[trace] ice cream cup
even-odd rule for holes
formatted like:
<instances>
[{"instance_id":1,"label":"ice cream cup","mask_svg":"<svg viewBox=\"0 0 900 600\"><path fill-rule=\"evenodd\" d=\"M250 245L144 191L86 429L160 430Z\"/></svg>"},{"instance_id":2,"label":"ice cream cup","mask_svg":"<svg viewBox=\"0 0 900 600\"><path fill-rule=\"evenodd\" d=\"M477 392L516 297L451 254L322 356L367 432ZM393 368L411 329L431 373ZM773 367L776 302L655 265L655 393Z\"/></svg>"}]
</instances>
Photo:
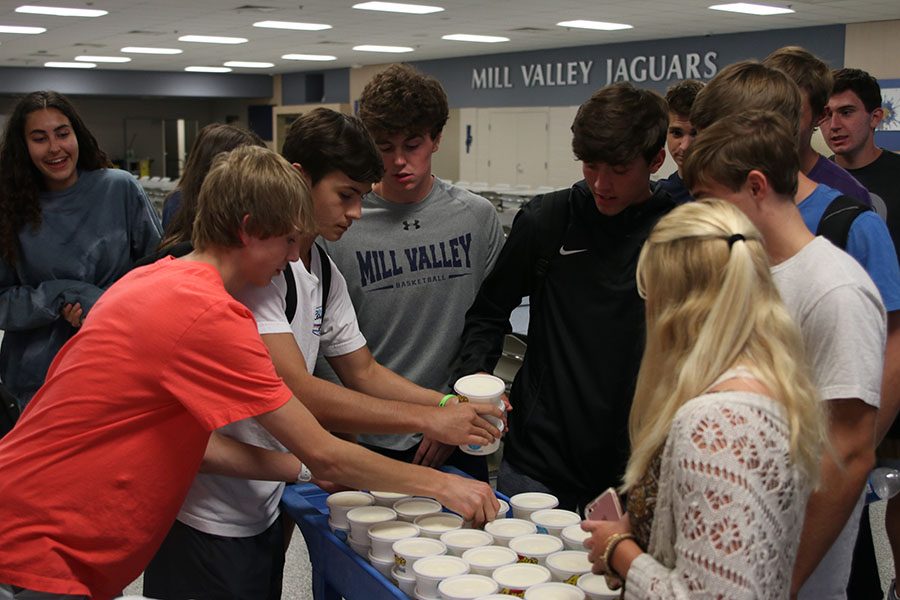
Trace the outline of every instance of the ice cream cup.
<instances>
[{"instance_id":1,"label":"ice cream cup","mask_svg":"<svg viewBox=\"0 0 900 600\"><path fill-rule=\"evenodd\" d=\"M458 529L460 530L447 531L440 536L440 540L447 546L449 554L456 556L461 557L465 551L476 547L492 545L493 541L491 534L481 530L471 529Z\"/></svg>"},{"instance_id":2,"label":"ice cream cup","mask_svg":"<svg viewBox=\"0 0 900 600\"><path fill-rule=\"evenodd\" d=\"M510 519L502 519L487 523L483 529L493 536L496 545L504 546L508 546L510 541L514 538L523 535L532 534L537 532L537 528L535 524L528 520L514 518Z\"/></svg>"},{"instance_id":3,"label":"ice cream cup","mask_svg":"<svg viewBox=\"0 0 900 600\"><path fill-rule=\"evenodd\" d=\"M412 567L416 580L416 592L420 595L431 598L438 598L438 583L450 577L469 573L469 565L459 557L451 556L432 556L417 560Z\"/></svg>"},{"instance_id":4,"label":"ice cream cup","mask_svg":"<svg viewBox=\"0 0 900 600\"><path fill-rule=\"evenodd\" d=\"M415 523L421 530L421 536L436 539L440 539L442 534L452 530L457 530L463 527L463 518L455 514L442 512L442 513L424 515L416 518Z\"/></svg>"},{"instance_id":5,"label":"ice cream cup","mask_svg":"<svg viewBox=\"0 0 900 600\"><path fill-rule=\"evenodd\" d=\"M336 528L343 529L349 529L349 523L346 516L348 512L354 508L373 505L376 499L369 493L358 491L343 491L329 495L326 500L326 504L329 510L330 515L329 520Z\"/></svg>"},{"instance_id":6,"label":"ice cream cup","mask_svg":"<svg viewBox=\"0 0 900 600\"><path fill-rule=\"evenodd\" d=\"M403 573L399 573L395 567L391 572L391 576L396 582L398 587L406 594L411 597L414 597L416 584L416 580L410 571L409 575Z\"/></svg>"},{"instance_id":7,"label":"ice cream cup","mask_svg":"<svg viewBox=\"0 0 900 600\"><path fill-rule=\"evenodd\" d=\"M583 542L592 535L588 532L584 531L579 524L565 527L562 531L560 536L564 543L567 550L584 550Z\"/></svg>"},{"instance_id":8,"label":"ice cream cup","mask_svg":"<svg viewBox=\"0 0 900 600\"><path fill-rule=\"evenodd\" d=\"M472 600L482 598L497 591L500 587L492 578L481 575L471 574L450 577L438 583L438 592L442 600Z\"/></svg>"},{"instance_id":9,"label":"ice cream cup","mask_svg":"<svg viewBox=\"0 0 900 600\"><path fill-rule=\"evenodd\" d=\"M500 445L500 436L488 445L472 444L463 444L458 447L467 454L479 456L492 454L498 450ZM488 415L482 416L497 428L502 433L504 429L504 424L501 419Z\"/></svg>"},{"instance_id":10,"label":"ice cream cup","mask_svg":"<svg viewBox=\"0 0 900 600\"><path fill-rule=\"evenodd\" d=\"M606 583L605 576L589 573L581 576L577 582L577 587L583 591L590 600L617 600L620 596L620 590L611 590Z\"/></svg>"},{"instance_id":11,"label":"ice cream cup","mask_svg":"<svg viewBox=\"0 0 900 600\"><path fill-rule=\"evenodd\" d=\"M525 592L524 599L527 600L585 600L585 593L574 585L555 582L549 582L536 585L530 588Z\"/></svg>"},{"instance_id":12,"label":"ice cream cup","mask_svg":"<svg viewBox=\"0 0 900 600\"><path fill-rule=\"evenodd\" d=\"M514 495L509 499L513 510L513 518L529 520L531 514L539 510L555 508L559 503L557 498L553 495L541 492L527 492Z\"/></svg>"},{"instance_id":13,"label":"ice cream cup","mask_svg":"<svg viewBox=\"0 0 900 600\"><path fill-rule=\"evenodd\" d=\"M530 534L513 538L509 543L509 547L517 553L520 563L526 563L537 564L545 566L546 560L548 556L563 549L563 542L558 538L545 534Z\"/></svg>"},{"instance_id":14,"label":"ice cream cup","mask_svg":"<svg viewBox=\"0 0 900 600\"><path fill-rule=\"evenodd\" d=\"M588 553L585 551L579 551L566 550L553 553L546 558L546 565L550 570L554 581L565 583L574 586L581 575L591 572L592 564L588 558Z\"/></svg>"},{"instance_id":15,"label":"ice cream cup","mask_svg":"<svg viewBox=\"0 0 900 600\"><path fill-rule=\"evenodd\" d=\"M348 527L344 528L335 526L335 524L329 518L328 524L330 529L335 536L340 540L346 543L348 539L350 531L348 522Z\"/></svg>"},{"instance_id":16,"label":"ice cream cup","mask_svg":"<svg viewBox=\"0 0 900 600\"><path fill-rule=\"evenodd\" d=\"M352 539L348 539L348 543L354 552L360 556L368 558L369 553L370 549L368 544L362 544L358 543Z\"/></svg>"},{"instance_id":17,"label":"ice cream cup","mask_svg":"<svg viewBox=\"0 0 900 600\"><path fill-rule=\"evenodd\" d=\"M394 492L370 491L369 493L373 496L375 505L389 507L387 508L392 508L395 503L400 500L411 498L412 495Z\"/></svg>"},{"instance_id":18,"label":"ice cream cup","mask_svg":"<svg viewBox=\"0 0 900 600\"><path fill-rule=\"evenodd\" d=\"M462 558L469 563L471 573L489 576L498 568L518 562L518 556L515 551L503 546L482 546L467 550L462 554Z\"/></svg>"},{"instance_id":19,"label":"ice cream cup","mask_svg":"<svg viewBox=\"0 0 900 600\"><path fill-rule=\"evenodd\" d=\"M371 550L371 554L379 560L390 561L392 565L394 560L393 546L394 542L403 539L414 538L419 535L419 529L417 525L399 521L390 521L376 524L369 528L368 535L370 542Z\"/></svg>"},{"instance_id":20,"label":"ice cream cup","mask_svg":"<svg viewBox=\"0 0 900 600\"><path fill-rule=\"evenodd\" d=\"M454 392L462 399L477 403L495 403L502 408L502 402L501 398L505 390L505 382L498 377L483 373L476 373L459 378L454 385Z\"/></svg>"},{"instance_id":21,"label":"ice cream cup","mask_svg":"<svg viewBox=\"0 0 900 600\"><path fill-rule=\"evenodd\" d=\"M397 516L396 512L389 508L376 506L365 506L352 509L347 514L347 519L350 525L350 539L358 544L369 546L369 542L368 531L371 526L378 523L386 522L395 520Z\"/></svg>"},{"instance_id":22,"label":"ice cream cup","mask_svg":"<svg viewBox=\"0 0 900 600\"><path fill-rule=\"evenodd\" d=\"M530 520L536 524L538 529L538 533L545 533L557 537L561 537L562 530L567 526L580 524L582 520L581 516L576 512L554 508L537 510L530 515Z\"/></svg>"},{"instance_id":23,"label":"ice cream cup","mask_svg":"<svg viewBox=\"0 0 900 600\"><path fill-rule=\"evenodd\" d=\"M493 594L486 596L481 597L479 600L508 600L512 599L514 600L519 597L506 594L496 593L498 594Z\"/></svg>"},{"instance_id":24,"label":"ice cream cup","mask_svg":"<svg viewBox=\"0 0 900 600\"><path fill-rule=\"evenodd\" d=\"M412 565L418 560L427 557L446 554L447 549L443 542L429 538L409 538L396 541L392 546L395 564L393 572L406 577L413 577Z\"/></svg>"},{"instance_id":25,"label":"ice cream cup","mask_svg":"<svg viewBox=\"0 0 900 600\"><path fill-rule=\"evenodd\" d=\"M510 507L509 503L502 499L498 497L498 501L500 505L500 509L498 511L497 515L497 519L503 519L509 516Z\"/></svg>"},{"instance_id":26,"label":"ice cream cup","mask_svg":"<svg viewBox=\"0 0 900 600\"><path fill-rule=\"evenodd\" d=\"M385 560L373 555L370 549L370 551L367 558L372 566L379 572L387 578L390 579L392 570L394 563L393 556L389 560Z\"/></svg>"},{"instance_id":27,"label":"ice cream cup","mask_svg":"<svg viewBox=\"0 0 900 600\"><path fill-rule=\"evenodd\" d=\"M416 518L421 516L441 513L443 508L441 504L434 499L421 497L413 497L407 499L399 500L393 505L393 509L397 512L398 518L403 521L414 522Z\"/></svg>"},{"instance_id":28,"label":"ice cream cup","mask_svg":"<svg viewBox=\"0 0 900 600\"><path fill-rule=\"evenodd\" d=\"M498 568L494 572L492 577L500 587L500 593L523 597L527 589L539 584L549 582L551 578L551 573L547 568L539 565L518 563Z\"/></svg>"}]
</instances>

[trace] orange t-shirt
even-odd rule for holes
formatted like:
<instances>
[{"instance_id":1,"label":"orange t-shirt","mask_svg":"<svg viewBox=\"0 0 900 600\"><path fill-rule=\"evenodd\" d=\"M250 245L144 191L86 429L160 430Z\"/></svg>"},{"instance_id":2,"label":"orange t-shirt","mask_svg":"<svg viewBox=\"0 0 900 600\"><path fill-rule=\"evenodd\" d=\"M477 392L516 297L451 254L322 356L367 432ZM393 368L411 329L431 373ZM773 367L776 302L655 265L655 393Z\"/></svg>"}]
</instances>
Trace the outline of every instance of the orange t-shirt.
<instances>
[{"instance_id":1,"label":"orange t-shirt","mask_svg":"<svg viewBox=\"0 0 900 600\"><path fill-rule=\"evenodd\" d=\"M126 275L99 299L78 334L61 349L51 366L44 386L29 404L16 427L0 443L0 582L43 592L109 598L139 575L165 538L200 464L211 431L234 421L268 412L282 406L293 395L276 374L250 311L227 294L218 272L208 264L168 258Z\"/></svg>"}]
</instances>

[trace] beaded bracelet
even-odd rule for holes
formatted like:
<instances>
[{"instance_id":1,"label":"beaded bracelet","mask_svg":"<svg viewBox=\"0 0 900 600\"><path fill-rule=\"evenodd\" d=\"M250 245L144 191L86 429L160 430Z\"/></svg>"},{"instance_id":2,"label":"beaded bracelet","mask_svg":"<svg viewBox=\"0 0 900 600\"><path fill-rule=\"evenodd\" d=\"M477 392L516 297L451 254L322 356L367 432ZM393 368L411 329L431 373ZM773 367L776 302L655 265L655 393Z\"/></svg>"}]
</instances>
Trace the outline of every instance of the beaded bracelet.
<instances>
[{"instance_id":1,"label":"beaded bracelet","mask_svg":"<svg viewBox=\"0 0 900 600\"><path fill-rule=\"evenodd\" d=\"M608 539L607 544L601 559L601 565L605 573L614 573L609 562L611 559L614 551L620 542L629 539L634 540L635 536L631 533L618 533L613 535Z\"/></svg>"}]
</instances>

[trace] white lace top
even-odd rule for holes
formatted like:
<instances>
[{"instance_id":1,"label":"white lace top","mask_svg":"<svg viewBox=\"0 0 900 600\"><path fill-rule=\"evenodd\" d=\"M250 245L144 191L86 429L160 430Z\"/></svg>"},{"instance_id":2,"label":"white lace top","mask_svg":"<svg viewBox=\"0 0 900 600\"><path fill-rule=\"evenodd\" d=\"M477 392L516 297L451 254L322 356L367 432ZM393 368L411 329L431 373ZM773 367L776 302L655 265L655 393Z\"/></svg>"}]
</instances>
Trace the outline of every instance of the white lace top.
<instances>
[{"instance_id":1,"label":"white lace top","mask_svg":"<svg viewBox=\"0 0 900 600\"><path fill-rule=\"evenodd\" d=\"M664 449L660 471L658 494L648 549L630 564L625 589L625 599L787 599L810 486L789 458L789 431L780 405L767 396L741 391L727 391L705 394L688 402L677 412Z\"/></svg>"}]
</instances>

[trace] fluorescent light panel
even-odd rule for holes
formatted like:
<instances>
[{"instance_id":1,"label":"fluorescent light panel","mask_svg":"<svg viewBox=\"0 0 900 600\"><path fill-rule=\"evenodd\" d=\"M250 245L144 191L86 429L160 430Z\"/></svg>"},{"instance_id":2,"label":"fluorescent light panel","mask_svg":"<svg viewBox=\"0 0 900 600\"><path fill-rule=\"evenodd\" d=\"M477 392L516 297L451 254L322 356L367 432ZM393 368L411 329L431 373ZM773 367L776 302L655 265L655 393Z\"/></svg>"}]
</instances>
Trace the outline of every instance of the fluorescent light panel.
<instances>
[{"instance_id":1,"label":"fluorescent light panel","mask_svg":"<svg viewBox=\"0 0 900 600\"><path fill-rule=\"evenodd\" d=\"M508 42L509 38L498 36L477 35L471 34L451 34L442 36L442 39L452 41L488 43Z\"/></svg>"},{"instance_id":2,"label":"fluorescent light panel","mask_svg":"<svg viewBox=\"0 0 900 600\"><path fill-rule=\"evenodd\" d=\"M389 53L405 53L414 51L414 49L409 47L393 46L369 45L359 45L352 48L355 51Z\"/></svg>"},{"instance_id":3,"label":"fluorescent light panel","mask_svg":"<svg viewBox=\"0 0 900 600\"><path fill-rule=\"evenodd\" d=\"M309 31L317 31L331 29L332 25L324 24L282 21L261 21L253 24L254 27L265 28L280 29Z\"/></svg>"},{"instance_id":4,"label":"fluorescent light panel","mask_svg":"<svg viewBox=\"0 0 900 600\"><path fill-rule=\"evenodd\" d=\"M52 61L50 62L45 62L43 67L56 68L62 68L85 69L95 68L97 65L93 63L85 62L62 62Z\"/></svg>"},{"instance_id":5,"label":"fluorescent light panel","mask_svg":"<svg viewBox=\"0 0 900 600\"><path fill-rule=\"evenodd\" d=\"M281 56L282 59L300 61L332 61L337 59L337 56L326 55L304 54L286 54Z\"/></svg>"},{"instance_id":6,"label":"fluorescent light panel","mask_svg":"<svg viewBox=\"0 0 900 600\"><path fill-rule=\"evenodd\" d=\"M215 73L224 73L231 72L232 69L225 67L194 66L187 66L184 70L188 72Z\"/></svg>"},{"instance_id":7,"label":"fluorescent light panel","mask_svg":"<svg viewBox=\"0 0 900 600\"><path fill-rule=\"evenodd\" d=\"M108 56L100 56L83 55L75 57L75 61L83 62L106 63L126 63L131 61L132 59L128 57Z\"/></svg>"},{"instance_id":8,"label":"fluorescent light panel","mask_svg":"<svg viewBox=\"0 0 900 600\"><path fill-rule=\"evenodd\" d=\"M172 48L152 47L124 47L119 50L124 53L148 54L157 55L172 55L181 54L183 51L179 49Z\"/></svg>"},{"instance_id":9,"label":"fluorescent light panel","mask_svg":"<svg viewBox=\"0 0 900 600\"><path fill-rule=\"evenodd\" d=\"M444 11L443 7L412 4L388 2L376 1L371 1L353 5L354 9L370 10L386 12L390 12L410 14L427 14Z\"/></svg>"},{"instance_id":10,"label":"fluorescent light panel","mask_svg":"<svg viewBox=\"0 0 900 600\"><path fill-rule=\"evenodd\" d=\"M632 29L632 25L626 24L606 22L587 20L573 20L571 21L565 21L557 23L558 26L574 28L609 31Z\"/></svg>"},{"instance_id":11,"label":"fluorescent light panel","mask_svg":"<svg viewBox=\"0 0 900 600\"><path fill-rule=\"evenodd\" d=\"M46 32L46 28L38 27L16 26L0 25L0 33L23 34L40 34Z\"/></svg>"},{"instance_id":12,"label":"fluorescent light panel","mask_svg":"<svg viewBox=\"0 0 900 600\"><path fill-rule=\"evenodd\" d=\"M230 61L223 63L225 67L246 68L270 68L275 66L274 63L266 62L238 61Z\"/></svg>"},{"instance_id":13,"label":"fluorescent light panel","mask_svg":"<svg viewBox=\"0 0 900 600\"><path fill-rule=\"evenodd\" d=\"M106 15L109 11L93 9L86 9L59 7L42 6L24 5L16 8L15 12L21 13L57 16L80 17L97 17Z\"/></svg>"},{"instance_id":14,"label":"fluorescent light panel","mask_svg":"<svg viewBox=\"0 0 900 600\"><path fill-rule=\"evenodd\" d=\"M767 5L751 3L729 3L731 4L710 5L709 9L729 12L733 12L761 16L766 16L795 13L795 11L789 8L779 7Z\"/></svg>"},{"instance_id":15,"label":"fluorescent light panel","mask_svg":"<svg viewBox=\"0 0 900 600\"><path fill-rule=\"evenodd\" d=\"M186 35L178 38L179 41L195 43L227 44L240 44L248 42L249 39L237 37L214 36L194 35Z\"/></svg>"}]
</instances>

